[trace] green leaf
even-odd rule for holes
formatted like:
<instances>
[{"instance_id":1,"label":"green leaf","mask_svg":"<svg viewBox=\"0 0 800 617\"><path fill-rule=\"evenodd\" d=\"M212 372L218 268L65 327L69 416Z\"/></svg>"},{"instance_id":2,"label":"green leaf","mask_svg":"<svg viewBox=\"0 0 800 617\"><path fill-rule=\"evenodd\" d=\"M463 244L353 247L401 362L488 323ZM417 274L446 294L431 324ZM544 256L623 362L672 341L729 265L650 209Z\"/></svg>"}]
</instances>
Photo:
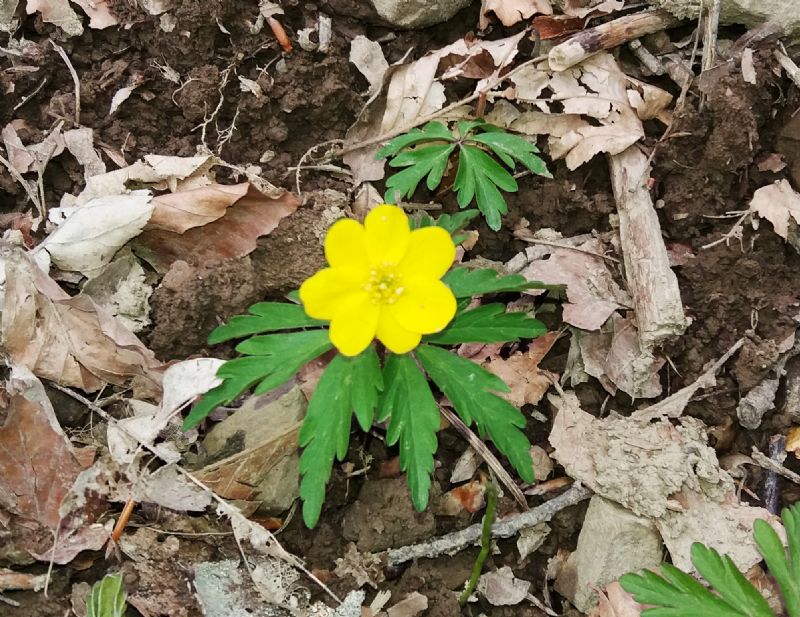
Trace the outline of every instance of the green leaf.
<instances>
[{"instance_id":1,"label":"green leaf","mask_svg":"<svg viewBox=\"0 0 800 617\"><path fill-rule=\"evenodd\" d=\"M326 322L310 318L306 314L302 306L295 304L268 302L253 304L248 310L249 315L234 316L229 322L214 329L208 337L208 343L213 345L226 341L259 333L292 329L304 327L324 325Z\"/></svg>"},{"instance_id":2,"label":"green leaf","mask_svg":"<svg viewBox=\"0 0 800 617\"><path fill-rule=\"evenodd\" d=\"M447 230L453 238L453 242L457 245L464 241L469 236L458 233L467 227L470 221L480 215L479 211L475 209L468 209L452 214L447 213L440 215L438 219L435 219L426 213L417 216L410 219L412 229L418 229L433 226L438 226Z\"/></svg>"},{"instance_id":3,"label":"green leaf","mask_svg":"<svg viewBox=\"0 0 800 617\"><path fill-rule=\"evenodd\" d=\"M416 128L391 140L377 152L376 159L381 159L393 156L402 150L411 146L428 141L440 140L449 141L453 141L454 137L443 123L436 121L432 121L425 125L421 130Z\"/></svg>"},{"instance_id":4,"label":"green leaf","mask_svg":"<svg viewBox=\"0 0 800 617\"><path fill-rule=\"evenodd\" d=\"M471 361L443 349L427 345L420 345L415 352L427 373L450 401L465 424L470 425L474 421L481 435L489 437L497 447L509 460L524 481L533 483L534 475L528 439L520 429L525 426L525 418L518 409L493 392L506 392L510 389L501 379Z\"/></svg>"},{"instance_id":5,"label":"green leaf","mask_svg":"<svg viewBox=\"0 0 800 617\"><path fill-rule=\"evenodd\" d=\"M471 121L461 120L457 122L458 132L461 139L463 139L469 135L475 128L487 126L486 120L480 119L476 119Z\"/></svg>"},{"instance_id":6,"label":"green leaf","mask_svg":"<svg viewBox=\"0 0 800 617\"><path fill-rule=\"evenodd\" d=\"M352 366L352 406L360 426L364 432L369 431L374 421L374 415L379 399L379 394L383 389L383 378L379 359L373 344L366 350L351 360Z\"/></svg>"},{"instance_id":7,"label":"green leaf","mask_svg":"<svg viewBox=\"0 0 800 617\"><path fill-rule=\"evenodd\" d=\"M775 531L766 521L759 519L754 522L754 537L759 551L767 564L770 571L776 580L781 590L789 617L800 617L800 505L795 504L792 508L783 510L782 517L788 540L788 558L784 548L783 544Z\"/></svg>"},{"instance_id":8,"label":"green leaf","mask_svg":"<svg viewBox=\"0 0 800 617\"><path fill-rule=\"evenodd\" d=\"M235 349L248 356L231 360L220 366L216 375L223 380L222 384L208 391L194 407L184 421L183 428L187 430L195 426L216 408L231 402L254 384L260 382L255 390L256 394L263 394L283 384L297 372L301 367L332 348L327 330L312 330L296 332L256 336L240 343Z\"/></svg>"},{"instance_id":9,"label":"green leaf","mask_svg":"<svg viewBox=\"0 0 800 617\"><path fill-rule=\"evenodd\" d=\"M427 507L434 462L433 456L437 447L436 433L440 423L438 408L426 379L411 356L389 354L384 367L384 390L379 406L379 416L382 421L389 417L386 440L390 447L399 441L401 471L406 471L413 504L419 512Z\"/></svg>"},{"instance_id":10,"label":"green leaf","mask_svg":"<svg viewBox=\"0 0 800 617\"><path fill-rule=\"evenodd\" d=\"M545 162L539 157L534 154L539 152L538 148L533 143L519 136L500 131L495 132L489 132L471 136L470 140L487 146L509 167L513 169L515 165L515 161L519 161L533 173L552 179L552 175L547 169Z\"/></svg>"},{"instance_id":11,"label":"green leaf","mask_svg":"<svg viewBox=\"0 0 800 617\"><path fill-rule=\"evenodd\" d=\"M455 148L455 144L433 144L423 146L401 153L390 162L391 167L407 167L402 171L387 178L385 200L389 203L394 203L402 197L410 198L421 180L428 175L427 186L432 191L440 182L448 163L449 157Z\"/></svg>"},{"instance_id":12,"label":"green leaf","mask_svg":"<svg viewBox=\"0 0 800 617\"><path fill-rule=\"evenodd\" d=\"M124 617L126 610L126 594L123 583L123 578L122 574L115 574L111 575L107 575L102 579L94 584L87 599L86 607L87 609L87 617Z\"/></svg>"},{"instance_id":13,"label":"green leaf","mask_svg":"<svg viewBox=\"0 0 800 617\"><path fill-rule=\"evenodd\" d=\"M520 292L530 289L560 289L564 286L549 285L536 281L527 281L524 276L518 274L502 275L492 269L471 269L464 267L453 268L441 279L453 292L457 298L466 298L490 293L509 292Z\"/></svg>"},{"instance_id":14,"label":"green leaf","mask_svg":"<svg viewBox=\"0 0 800 617\"><path fill-rule=\"evenodd\" d=\"M453 187L457 194L457 201L462 208L469 204L474 196L479 209L483 214L490 228L496 231L500 229L501 223L501 215L507 213L507 205L498 187L506 191L515 192L518 187L516 181L510 173L485 152L477 147L462 144L460 152L459 167Z\"/></svg>"},{"instance_id":15,"label":"green leaf","mask_svg":"<svg viewBox=\"0 0 800 617\"><path fill-rule=\"evenodd\" d=\"M507 312L504 304L487 304L458 314L452 322L441 332L426 337L427 342L442 345L448 345L473 342L486 343L510 342L522 339L531 339L542 335L547 331L546 327L539 321L522 312Z\"/></svg>"}]
</instances>

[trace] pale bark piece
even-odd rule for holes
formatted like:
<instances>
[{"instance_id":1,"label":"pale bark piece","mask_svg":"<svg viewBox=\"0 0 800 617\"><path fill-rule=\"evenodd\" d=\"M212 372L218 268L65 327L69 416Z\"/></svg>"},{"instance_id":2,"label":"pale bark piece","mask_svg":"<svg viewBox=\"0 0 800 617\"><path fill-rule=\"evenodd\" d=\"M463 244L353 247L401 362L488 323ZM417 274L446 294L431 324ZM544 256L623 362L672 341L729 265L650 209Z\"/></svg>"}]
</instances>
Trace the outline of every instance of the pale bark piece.
<instances>
[{"instance_id":1,"label":"pale bark piece","mask_svg":"<svg viewBox=\"0 0 800 617\"><path fill-rule=\"evenodd\" d=\"M664 243L658 218L649 192L646 185L650 170L647 158L637 147L631 147L622 153L609 157L612 183L619 216L620 236L628 290L633 298L639 337L643 351L647 353L683 333L687 326L677 279L669 264L669 257Z\"/></svg>"},{"instance_id":2,"label":"pale bark piece","mask_svg":"<svg viewBox=\"0 0 800 617\"><path fill-rule=\"evenodd\" d=\"M682 21L666 11L646 11L624 16L594 27L581 31L566 41L552 48L547 56L551 68L556 71L563 71L577 64L601 51L615 48L622 44L651 33L658 32L679 25Z\"/></svg>"},{"instance_id":3,"label":"pale bark piece","mask_svg":"<svg viewBox=\"0 0 800 617\"><path fill-rule=\"evenodd\" d=\"M259 238L272 232L284 218L293 213L301 203L293 194L287 192L276 198L264 194L249 182L231 187L213 186L213 194L205 187L168 196L160 203L169 204L172 209L168 214L166 206L158 221L159 228L146 230L136 238L134 243L142 257L161 272L166 272L175 261L181 260L197 264L242 257L255 250ZM196 192L209 199L194 213L188 207L179 213L175 205ZM210 223L198 224L204 216L211 217L224 206L224 214ZM165 230L164 226L178 228L196 224L182 233Z\"/></svg>"},{"instance_id":4,"label":"pale bark piece","mask_svg":"<svg viewBox=\"0 0 800 617\"><path fill-rule=\"evenodd\" d=\"M6 284L2 320L2 343L6 351L16 363L26 366L38 376L89 392L97 391L108 383L125 385L135 376L144 376L158 382L152 371L160 365L152 353L138 339L107 311L97 306L89 297L81 295L71 297L51 279L26 255L19 249L6 247L4 251Z\"/></svg>"}]
</instances>

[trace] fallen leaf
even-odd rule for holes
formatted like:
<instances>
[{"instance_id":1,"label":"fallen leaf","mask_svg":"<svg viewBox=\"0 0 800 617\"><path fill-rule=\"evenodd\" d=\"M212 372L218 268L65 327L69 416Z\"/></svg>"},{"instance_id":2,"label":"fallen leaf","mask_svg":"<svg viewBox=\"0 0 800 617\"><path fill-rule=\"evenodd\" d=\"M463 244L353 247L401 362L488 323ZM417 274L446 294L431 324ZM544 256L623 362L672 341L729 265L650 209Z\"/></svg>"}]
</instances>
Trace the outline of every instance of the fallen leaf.
<instances>
[{"instance_id":1,"label":"fallen leaf","mask_svg":"<svg viewBox=\"0 0 800 617\"><path fill-rule=\"evenodd\" d=\"M334 573L339 577L351 576L356 581L356 588L360 588L367 584L376 589L385 579L383 571L383 566L380 557L372 553L362 553L358 551L356 544L352 542L348 544L344 557L335 559L336 566Z\"/></svg>"},{"instance_id":2,"label":"fallen leaf","mask_svg":"<svg viewBox=\"0 0 800 617\"><path fill-rule=\"evenodd\" d=\"M71 297L51 279L20 249L5 247L3 253L6 280L2 318L2 343L6 351L15 362L26 366L38 376L89 392L97 391L108 383L123 385L136 375L149 376L152 370L159 365L153 354L128 330L116 319L85 295Z\"/></svg>"},{"instance_id":3,"label":"fallen leaf","mask_svg":"<svg viewBox=\"0 0 800 617\"><path fill-rule=\"evenodd\" d=\"M485 485L482 481L474 480L450 490L442 497L437 509L437 514L445 516L456 516L465 511L471 513L477 512L483 508L484 504Z\"/></svg>"},{"instance_id":4,"label":"fallen leaf","mask_svg":"<svg viewBox=\"0 0 800 617\"><path fill-rule=\"evenodd\" d=\"M790 219L793 219L795 224L800 223L800 194L794 191L787 180L783 179L771 185L759 188L755 191L749 206L751 210L772 223L776 233L784 239L788 239Z\"/></svg>"},{"instance_id":5,"label":"fallen leaf","mask_svg":"<svg viewBox=\"0 0 800 617\"><path fill-rule=\"evenodd\" d=\"M541 15L533 18L533 25L538 31L542 40L549 40L567 35L582 30L586 20L565 15Z\"/></svg>"},{"instance_id":6,"label":"fallen leaf","mask_svg":"<svg viewBox=\"0 0 800 617\"><path fill-rule=\"evenodd\" d=\"M87 179L93 176L105 173L106 169L105 165L94 147L94 134L93 129L86 127L67 130L63 135L66 148L84 169L84 175Z\"/></svg>"},{"instance_id":7,"label":"fallen leaf","mask_svg":"<svg viewBox=\"0 0 800 617\"><path fill-rule=\"evenodd\" d=\"M521 603L528 595L531 583L515 577L509 566L504 566L495 571L483 574L479 579L476 590L480 594L484 596L488 603L494 606L512 606Z\"/></svg>"},{"instance_id":8,"label":"fallen leaf","mask_svg":"<svg viewBox=\"0 0 800 617\"><path fill-rule=\"evenodd\" d=\"M386 613L387 617L413 617L428 609L428 598L416 591L413 591L400 601L388 609Z\"/></svg>"},{"instance_id":9,"label":"fallen leaf","mask_svg":"<svg viewBox=\"0 0 800 617\"><path fill-rule=\"evenodd\" d=\"M757 85L757 77L754 62L753 49L747 46L742 53L741 60L741 69L742 77L745 82L753 85Z\"/></svg>"},{"instance_id":10,"label":"fallen leaf","mask_svg":"<svg viewBox=\"0 0 800 617\"><path fill-rule=\"evenodd\" d=\"M41 171L51 159L61 154L65 148L65 138L59 125L48 133L39 143L24 145L17 133L17 127L26 125L21 121L12 121L2 128L2 136L9 160L13 168L21 174L33 171Z\"/></svg>"},{"instance_id":11,"label":"fallen leaf","mask_svg":"<svg viewBox=\"0 0 800 617\"><path fill-rule=\"evenodd\" d=\"M516 545L519 553L518 563L522 563L528 556L536 551L542 546L552 530L550 526L546 523L540 523L531 527L524 528L518 533Z\"/></svg>"},{"instance_id":12,"label":"fallen leaf","mask_svg":"<svg viewBox=\"0 0 800 617\"><path fill-rule=\"evenodd\" d=\"M39 246L49 253L53 262L62 270L79 272L91 278L111 262L118 250L130 240L139 234L145 226L154 210L149 193L136 193L96 198L79 207L72 209L65 220Z\"/></svg>"},{"instance_id":13,"label":"fallen leaf","mask_svg":"<svg viewBox=\"0 0 800 617\"><path fill-rule=\"evenodd\" d=\"M81 19L76 12L72 9L68 0L27 0L26 11L29 16L37 11L41 13L42 21L54 24L63 30L68 36L79 36L83 34L83 28Z\"/></svg>"},{"instance_id":14,"label":"fallen leaf","mask_svg":"<svg viewBox=\"0 0 800 617\"><path fill-rule=\"evenodd\" d=\"M776 153L770 153L757 159L757 169L762 172L767 172L778 173L787 167L787 165L782 154Z\"/></svg>"},{"instance_id":15,"label":"fallen leaf","mask_svg":"<svg viewBox=\"0 0 800 617\"><path fill-rule=\"evenodd\" d=\"M488 370L502 379L510 387L510 392L499 393L500 395L516 406L521 407L526 404L536 405L552 385L553 381L558 379L558 375L538 368L539 360L533 353L529 352L516 352L505 359L498 355L482 365Z\"/></svg>"},{"instance_id":16,"label":"fallen leaf","mask_svg":"<svg viewBox=\"0 0 800 617\"><path fill-rule=\"evenodd\" d=\"M644 606L636 602L630 594L623 590L619 583L615 581L611 583L603 590L599 591L599 603L590 615L590 617L639 617Z\"/></svg>"},{"instance_id":17,"label":"fallen leaf","mask_svg":"<svg viewBox=\"0 0 800 617\"><path fill-rule=\"evenodd\" d=\"M453 467L450 479L450 484L456 484L470 480L473 476L482 462L481 458L475 449L468 447L458 459Z\"/></svg>"},{"instance_id":18,"label":"fallen leaf","mask_svg":"<svg viewBox=\"0 0 800 617\"><path fill-rule=\"evenodd\" d=\"M384 76L389 67L389 65L384 56L380 43L373 41L362 35L358 35L351 40L349 60L367 80L370 86L369 91L370 96L379 90L383 82Z\"/></svg>"},{"instance_id":19,"label":"fallen leaf","mask_svg":"<svg viewBox=\"0 0 800 617\"><path fill-rule=\"evenodd\" d=\"M481 15L479 22L479 27L482 31L487 28L489 24L488 14L493 12L504 26L509 27L536 14L552 15L553 10L549 0L482 0Z\"/></svg>"},{"instance_id":20,"label":"fallen leaf","mask_svg":"<svg viewBox=\"0 0 800 617\"><path fill-rule=\"evenodd\" d=\"M163 207L156 223L157 228L147 229L135 239L134 245L138 253L160 272L166 272L173 262L180 260L192 263L204 263L241 257L250 253L256 248L258 238L268 234L276 228L282 219L294 212L301 203L295 196L287 192L276 198L265 195L249 182L222 188L220 184L166 196L157 207ZM191 203L195 193L199 194L200 205L180 209L176 206L181 203ZM214 216L224 207L224 214L208 223L200 224L201 218ZM186 229L182 233L166 229Z\"/></svg>"},{"instance_id":21,"label":"fallen leaf","mask_svg":"<svg viewBox=\"0 0 800 617\"><path fill-rule=\"evenodd\" d=\"M139 478L134 485L131 494L131 498L140 503L152 503L161 507L183 512L193 511L198 512L204 511L212 502L211 494L187 480L176 468L174 464L169 464Z\"/></svg>"},{"instance_id":22,"label":"fallen leaf","mask_svg":"<svg viewBox=\"0 0 800 617\"><path fill-rule=\"evenodd\" d=\"M113 95L110 106L109 112L109 116L113 115L126 100L131 96L133 92L139 85L132 85L121 88Z\"/></svg>"},{"instance_id":23,"label":"fallen leaf","mask_svg":"<svg viewBox=\"0 0 800 617\"><path fill-rule=\"evenodd\" d=\"M554 467L552 460L545 450L541 447L536 445L532 445L530 451L534 466L535 478L536 483L539 483L547 479L552 472Z\"/></svg>"}]
</instances>

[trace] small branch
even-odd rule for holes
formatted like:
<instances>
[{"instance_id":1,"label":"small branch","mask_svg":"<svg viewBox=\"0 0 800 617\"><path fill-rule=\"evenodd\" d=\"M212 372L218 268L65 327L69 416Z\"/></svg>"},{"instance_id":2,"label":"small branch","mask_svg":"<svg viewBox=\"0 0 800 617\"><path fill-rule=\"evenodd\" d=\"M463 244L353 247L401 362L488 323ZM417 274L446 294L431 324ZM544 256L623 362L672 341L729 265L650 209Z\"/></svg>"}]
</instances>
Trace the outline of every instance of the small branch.
<instances>
[{"instance_id":1,"label":"small branch","mask_svg":"<svg viewBox=\"0 0 800 617\"><path fill-rule=\"evenodd\" d=\"M34 97L42 88L47 82L47 77L43 77L39 84L35 88L32 92L25 96L13 107L13 111L16 111L24 105Z\"/></svg>"},{"instance_id":2,"label":"small branch","mask_svg":"<svg viewBox=\"0 0 800 617\"><path fill-rule=\"evenodd\" d=\"M487 505L482 524L481 545L481 549L474 564L467 586L459 597L458 601L461 607L465 606L476 587L482 571L485 561L488 556L491 549L491 531L495 516L497 497L497 491L493 480L489 480L486 490Z\"/></svg>"},{"instance_id":3,"label":"small branch","mask_svg":"<svg viewBox=\"0 0 800 617\"><path fill-rule=\"evenodd\" d=\"M761 452L754 446L751 457L754 462L765 470L772 471L796 484L800 485L800 475L788 469L781 464Z\"/></svg>"},{"instance_id":4,"label":"small branch","mask_svg":"<svg viewBox=\"0 0 800 617\"><path fill-rule=\"evenodd\" d=\"M600 51L611 49L648 34L671 28L680 24L681 20L664 10L654 10L627 15L579 32L568 40L552 48L548 55L550 68L555 71L563 71L579 63Z\"/></svg>"},{"instance_id":5,"label":"small branch","mask_svg":"<svg viewBox=\"0 0 800 617\"><path fill-rule=\"evenodd\" d=\"M765 481L765 493L764 500L765 506L769 512L776 515L780 513L780 478L778 473L774 470L770 470ZM786 450L786 436L778 434L771 437L769 444L770 459L774 461L778 464L782 464L787 455Z\"/></svg>"},{"instance_id":6,"label":"small branch","mask_svg":"<svg viewBox=\"0 0 800 617\"><path fill-rule=\"evenodd\" d=\"M53 41L51 39L51 43L56 51L61 57L66 65L73 79L75 94L75 107L74 120L76 124L80 125L81 106L80 95L81 91L79 78L76 71L64 49Z\"/></svg>"},{"instance_id":7,"label":"small branch","mask_svg":"<svg viewBox=\"0 0 800 617\"><path fill-rule=\"evenodd\" d=\"M514 236L526 242L556 248L575 251L584 254L600 259L607 260L614 263L620 263L619 260L612 256L596 253L592 251L568 244L536 238L531 232L525 229L522 229L514 231Z\"/></svg>"},{"instance_id":8,"label":"small branch","mask_svg":"<svg viewBox=\"0 0 800 617\"><path fill-rule=\"evenodd\" d=\"M411 560L421 558L434 558L445 554L451 555L479 542L482 535L482 524L478 523L466 528L440 537L427 542L389 550L386 555L388 566L396 566ZM580 486L574 486L559 496L537 507L522 513L516 514L492 525L492 537L512 537L521 530L550 520L557 513L590 497L593 493L590 489Z\"/></svg>"}]
</instances>

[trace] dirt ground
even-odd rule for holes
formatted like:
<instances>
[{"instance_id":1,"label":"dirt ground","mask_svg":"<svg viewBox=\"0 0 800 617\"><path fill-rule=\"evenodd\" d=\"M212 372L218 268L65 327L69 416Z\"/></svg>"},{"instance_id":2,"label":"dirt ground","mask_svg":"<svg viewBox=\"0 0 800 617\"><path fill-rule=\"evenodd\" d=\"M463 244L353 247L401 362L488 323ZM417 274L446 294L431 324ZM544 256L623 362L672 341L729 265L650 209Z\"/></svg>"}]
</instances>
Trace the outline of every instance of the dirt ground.
<instances>
[{"instance_id":1,"label":"dirt ground","mask_svg":"<svg viewBox=\"0 0 800 617\"><path fill-rule=\"evenodd\" d=\"M129 163L149 153L190 156L203 144L235 166L260 165L265 178L279 186L294 189L293 167L314 144L342 138L361 108L368 83L348 60L350 39L359 34L382 40L389 63L400 59L412 47L411 58L453 41L476 27L476 4L447 23L420 31L396 32L377 23L359 1L321 0L315 4L285 0L283 22L290 34L314 24L320 10L333 16L333 41L327 55L296 48L284 57L268 30L252 36L244 20L256 18L252 0L184 0L173 12L178 26L169 34L160 28L158 19L130 6L127 0L113 0L111 10L136 22L130 29L86 30L81 37L65 38L36 14L25 18L17 35L31 42L24 60L39 70L0 72L2 125L16 119L25 121L18 133L27 144L59 122L73 128L74 84L59 55L52 53L48 39L61 41L81 79L81 125L94 129L96 142L121 153ZM772 73L768 50L758 57L759 85L747 84L736 71L710 86L704 96L694 88L674 120L670 137L659 142L661 131L649 130L647 146L654 149L654 193L667 246L683 256L676 271L691 327L668 351L669 367L663 376L668 393L694 381L708 362L721 356L740 336L748 337L743 352L709 395L690 404L689 412L725 434L720 454L764 447L768 432L729 429L739 397L762 379L777 357L780 343L796 329L800 300L800 255L773 232L746 226L742 237L704 249L730 231L737 218L722 215L745 210L755 188L800 170L800 131L793 120L800 105L797 89ZM162 361L208 353L205 337L214 326L260 299L280 297L321 266L323 257L315 226L330 197L324 190L350 191L349 183L328 173L306 172L301 185L310 198L247 258L192 266L162 282L151 299L153 325L142 338ZM466 447L453 428L441 433L432 509L415 514L402 477L380 477L381 464L398 454L370 434L352 438L350 461L367 452L374 462L367 473L349 478L336 466L320 525L309 533L297 515L279 537L286 548L305 559L310 570L327 575L332 591L346 595L354 581L330 574L351 541L366 552L422 540L481 519L480 513L453 518L434 514L442 491L448 489L446 469ZM616 208L603 158L570 173L562 162L550 163L555 179L523 178L519 192L508 196L510 211L504 230L494 236L480 223L481 240L473 252L494 260L507 260L527 246L509 232L524 216L533 230L550 226L567 236L610 229L609 216ZM237 558L237 549L229 536L203 536L204 518L144 511L134 523L187 535L131 531L157 559L145 567L127 559L123 568L143 615L171 615L163 607L180 605L185 615L201 614L188 585L192 573L182 564L204 559ZM467 578L477 551L471 551L386 572L389 589L402 595L416 590L429 597L429 617L460 614L453 594ZM107 567L101 557L56 569L47 598L29 591L13 594L20 608L0 607L0 615L62 617L69 609L72 584L92 580ZM574 549L584 507L576 506L558 514L547 542L532 556L518 563L511 541L490 558L492 568L507 565L528 580L543 581L547 559L561 549ZM44 181L46 201L56 203L64 192L77 192L83 184L83 169L68 155L50 163ZM21 187L5 170L0 170L4 213L16 211L25 197ZM498 608L476 604L464 614L543 615L528 606ZM596 383L577 388L587 411L599 410L606 395ZM783 154L789 166L779 173L758 170L758 162L775 151ZM108 113L115 91L131 82L141 84L113 116ZM80 411L61 399L56 411L66 426L81 425ZM262 86L264 98L244 97L232 70ZM562 371L568 347L558 343L544 367ZM546 447L547 426L533 421L528 428L532 443ZM623 415L638 406L620 393L609 404ZM167 578L176 598L158 599ZM168 80L164 66L178 72L180 83ZM45 84L29 101L19 104L46 77ZM452 196L443 197L446 210L456 209ZM514 508L504 497L499 511ZM233 353L224 345L213 353ZM661 85L678 94L666 79ZM216 107L215 119L203 124Z\"/></svg>"}]
</instances>

